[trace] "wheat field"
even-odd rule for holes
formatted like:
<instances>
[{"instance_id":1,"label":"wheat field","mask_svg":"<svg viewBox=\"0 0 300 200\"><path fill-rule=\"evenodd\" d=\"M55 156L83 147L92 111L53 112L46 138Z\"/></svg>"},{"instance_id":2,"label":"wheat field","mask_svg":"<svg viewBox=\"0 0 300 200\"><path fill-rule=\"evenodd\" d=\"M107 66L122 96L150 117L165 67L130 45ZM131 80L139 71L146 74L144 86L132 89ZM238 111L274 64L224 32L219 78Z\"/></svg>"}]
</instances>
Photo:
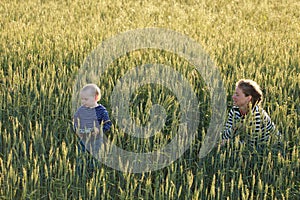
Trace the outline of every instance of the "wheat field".
<instances>
[{"instance_id":1,"label":"wheat field","mask_svg":"<svg viewBox=\"0 0 300 200\"><path fill-rule=\"evenodd\" d=\"M299 118L300 108L300 3L296 0L279 1L237 0L206 1L184 0L153 1L70 0L36 0L14 1L3 0L0 4L0 65L0 119L0 199L248 199L298 199L300 195L300 122ZM171 164L159 170L140 173L128 173L116 170L100 162L90 176L86 174L78 175L76 169L79 156L85 164L90 157L80 154L77 147L78 139L72 129L72 100L73 88L79 71L86 57L103 41L123 32L147 27L165 28L181 33L201 44L220 71L226 90L227 110L232 104L231 96L237 80L241 78L251 78L261 85L264 95L263 105L282 134L282 142L278 145L259 153L254 153L235 142L223 147L217 144L207 156L199 160L198 154L208 127L211 117L209 90L199 73L194 73L193 65L179 56L165 51L154 49L146 49L130 52L111 63L109 68L96 84L100 86L103 96L100 102L111 112L110 97L117 82L127 71L138 65L149 63L159 63L171 66L186 77L199 101L199 124L196 138L185 153ZM118 129L116 121L112 118L113 126L108 136L109 140L126 150L136 152L147 152L164 147L175 135L174 130L179 124L178 118L181 114L180 102L168 88L148 84L138 89L130 100L130 116L144 126L149 119L148 112L152 105L159 104L165 108L166 122L163 131L148 140L132 137Z\"/></svg>"}]
</instances>

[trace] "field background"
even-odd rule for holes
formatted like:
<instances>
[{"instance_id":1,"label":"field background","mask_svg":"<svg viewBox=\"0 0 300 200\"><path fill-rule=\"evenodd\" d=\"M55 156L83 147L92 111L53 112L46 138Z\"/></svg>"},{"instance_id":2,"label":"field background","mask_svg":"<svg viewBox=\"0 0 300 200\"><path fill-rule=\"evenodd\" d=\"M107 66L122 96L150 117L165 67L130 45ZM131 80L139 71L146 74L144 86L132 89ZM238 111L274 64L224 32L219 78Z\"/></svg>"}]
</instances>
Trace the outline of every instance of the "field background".
<instances>
[{"instance_id":1,"label":"field background","mask_svg":"<svg viewBox=\"0 0 300 200\"><path fill-rule=\"evenodd\" d=\"M300 195L300 130L299 125L300 97L300 4L298 0L274 1L243 0L199 1L186 0L170 1L111 1L107 0L95 1L80 0L52 1L36 0L12 1L2 0L0 4L0 108L0 199L297 199ZM232 104L231 97L235 82L241 78L252 78L262 86L265 96L263 105L283 135L283 142L281 146L261 154L252 154L246 149L232 145L217 147L203 160L198 160L197 155L210 116L207 93L201 90L201 77L191 78L195 90L203 106L202 123L199 127L199 136L188 151L171 165L161 170L140 174L123 173L100 164L90 177L74 174L79 155L76 146L78 140L70 128L72 113L71 99L73 86L78 71L86 56L103 41L121 32L144 27L161 27L177 31L199 42L210 55L222 74L228 95L228 108ZM113 87L116 77L121 77L129 66L153 60L171 64L183 71L186 63L167 53L152 50L130 55L113 64L111 73L107 79L99 80L103 93L102 103L109 109L109 95ZM146 151L153 146L144 141L131 140L114 126L110 136L111 140L129 150L138 151L140 147L147 147ZM150 89L154 93L160 89L144 87L136 96L132 104L132 115L138 119L144 118L143 111L147 109L147 100L155 97L145 97ZM166 107L172 121L170 127L176 123L177 103L170 92L164 91L158 98ZM172 135L161 135L157 140L163 145Z\"/></svg>"}]
</instances>

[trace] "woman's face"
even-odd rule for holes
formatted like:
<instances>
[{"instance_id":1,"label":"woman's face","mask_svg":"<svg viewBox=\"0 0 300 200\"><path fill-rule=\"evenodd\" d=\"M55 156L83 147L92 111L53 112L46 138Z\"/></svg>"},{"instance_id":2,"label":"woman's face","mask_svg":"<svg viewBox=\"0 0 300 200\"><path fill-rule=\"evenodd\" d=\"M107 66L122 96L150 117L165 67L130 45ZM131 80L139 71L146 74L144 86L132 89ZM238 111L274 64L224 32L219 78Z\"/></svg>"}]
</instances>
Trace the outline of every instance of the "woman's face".
<instances>
[{"instance_id":1,"label":"woman's face","mask_svg":"<svg viewBox=\"0 0 300 200\"><path fill-rule=\"evenodd\" d=\"M234 105L235 105L241 108L241 107L246 108L248 105L251 99L251 98L250 94L249 96L245 96L245 95L242 90L241 88L237 87L236 86L235 92L232 97Z\"/></svg>"}]
</instances>

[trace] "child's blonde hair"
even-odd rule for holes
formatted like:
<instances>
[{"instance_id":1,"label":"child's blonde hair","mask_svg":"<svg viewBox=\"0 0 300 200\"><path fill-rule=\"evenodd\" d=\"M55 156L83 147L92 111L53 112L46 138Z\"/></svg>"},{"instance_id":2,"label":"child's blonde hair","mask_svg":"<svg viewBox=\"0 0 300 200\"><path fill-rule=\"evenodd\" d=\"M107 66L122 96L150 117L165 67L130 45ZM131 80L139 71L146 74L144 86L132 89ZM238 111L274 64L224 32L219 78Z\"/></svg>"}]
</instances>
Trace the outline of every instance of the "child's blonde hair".
<instances>
[{"instance_id":1,"label":"child's blonde hair","mask_svg":"<svg viewBox=\"0 0 300 200\"><path fill-rule=\"evenodd\" d=\"M91 94L95 96L96 98L97 96L96 100L99 101L101 98L101 92L99 87L95 84L86 84L81 90L81 92L87 92L87 91L91 92Z\"/></svg>"}]
</instances>

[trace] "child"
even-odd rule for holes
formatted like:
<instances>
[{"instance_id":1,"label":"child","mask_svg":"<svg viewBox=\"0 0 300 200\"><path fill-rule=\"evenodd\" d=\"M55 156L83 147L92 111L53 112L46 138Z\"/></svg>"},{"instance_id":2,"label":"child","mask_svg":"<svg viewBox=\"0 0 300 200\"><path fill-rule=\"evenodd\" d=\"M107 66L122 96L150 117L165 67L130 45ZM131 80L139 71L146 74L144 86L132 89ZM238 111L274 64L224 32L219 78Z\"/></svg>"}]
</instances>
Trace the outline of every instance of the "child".
<instances>
[{"instance_id":1,"label":"child","mask_svg":"<svg viewBox=\"0 0 300 200\"><path fill-rule=\"evenodd\" d=\"M94 84L87 84L81 89L80 94L81 102L81 106L79 107L74 115L74 128L76 132L80 139L80 150L83 152L88 152L95 156L99 155L103 141L103 133L109 130L112 124L109 117L108 113L106 109L103 105L97 103L101 98L100 90L98 86Z\"/></svg>"},{"instance_id":2,"label":"child","mask_svg":"<svg viewBox=\"0 0 300 200\"><path fill-rule=\"evenodd\" d=\"M241 79L236 83L236 87L234 95L232 97L234 105L229 112L227 121L224 130L221 134L222 139L223 143L227 140L234 137L234 136L239 135L242 142L246 142L253 147L264 143L268 141L271 134L276 132L275 126L271 119L265 110L262 109L260 105L263 95L261 90L257 83L251 80L247 79ZM276 133L279 135L279 132Z\"/></svg>"}]
</instances>

